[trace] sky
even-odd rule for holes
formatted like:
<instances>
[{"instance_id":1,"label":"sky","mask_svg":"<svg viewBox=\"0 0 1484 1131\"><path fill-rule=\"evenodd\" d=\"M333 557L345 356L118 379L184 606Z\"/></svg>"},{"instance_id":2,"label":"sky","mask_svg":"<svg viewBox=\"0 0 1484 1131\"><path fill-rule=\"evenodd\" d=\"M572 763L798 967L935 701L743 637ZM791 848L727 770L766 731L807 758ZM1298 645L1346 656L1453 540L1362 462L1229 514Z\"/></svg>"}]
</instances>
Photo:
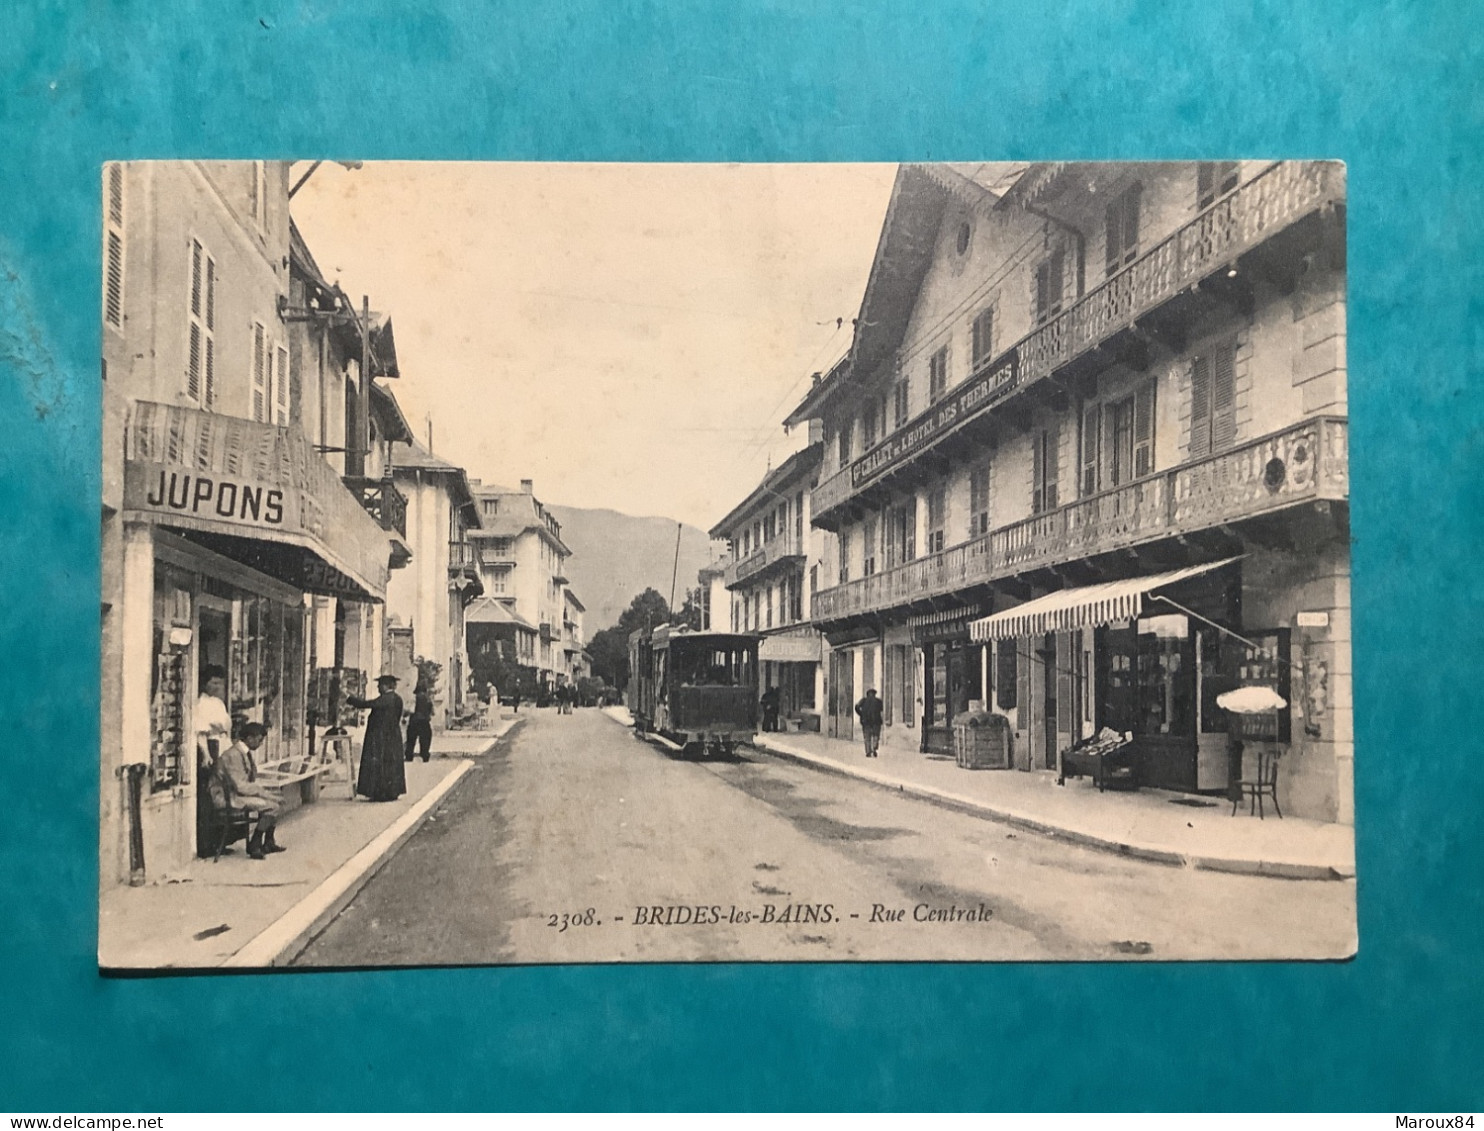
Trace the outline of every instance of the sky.
<instances>
[{"instance_id":1,"label":"sky","mask_svg":"<svg viewBox=\"0 0 1484 1131\"><path fill-rule=\"evenodd\" d=\"M802 429L786 436L780 423L806 390L812 373L826 370L848 349L895 175L895 165L681 165L485 163L369 163L351 171L327 161L292 199L293 215L322 271L359 305L362 295L393 318L401 378L388 383L424 443L431 417L433 449L477 478L512 486L529 477L543 502L675 518L707 529L747 495L763 475L806 442Z\"/></svg>"}]
</instances>

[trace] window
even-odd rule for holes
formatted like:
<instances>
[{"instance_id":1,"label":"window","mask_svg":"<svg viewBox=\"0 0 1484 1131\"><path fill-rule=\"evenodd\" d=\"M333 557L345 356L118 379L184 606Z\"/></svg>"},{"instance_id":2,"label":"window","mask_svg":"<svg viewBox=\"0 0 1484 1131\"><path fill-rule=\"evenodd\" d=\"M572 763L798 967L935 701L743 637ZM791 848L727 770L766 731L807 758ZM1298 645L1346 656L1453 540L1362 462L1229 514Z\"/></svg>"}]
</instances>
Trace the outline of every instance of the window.
<instances>
[{"instance_id":1,"label":"window","mask_svg":"<svg viewBox=\"0 0 1484 1131\"><path fill-rule=\"evenodd\" d=\"M906 378L901 378L896 381L893 388L893 399L894 411L893 416L895 429L903 427L907 421L909 413L909 387Z\"/></svg>"},{"instance_id":2,"label":"window","mask_svg":"<svg viewBox=\"0 0 1484 1131\"><path fill-rule=\"evenodd\" d=\"M794 503L794 534L800 545L800 552L802 552L804 501L804 494L802 490L796 493Z\"/></svg>"},{"instance_id":3,"label":"window","mask_svg":"<svg viewBox=\"0 0 1484 1131\"><path fill-rule=\"evenodd\" d=\"M214 406L216 395L214 367L214 345L215 263L198 240L192 239L189 259L188 343L186 385L187 395L208 410Z\"/></svg>"},{"instance_id":4,"label":"window","mask_svg":"<svg viewBox=\"0 0 1484 1131\"><path fill-rule=\"evenodd\" d=\"M916 509L916 498L913 497L887 510L886 555L888 568L915 560Z\"/></svg>"},{"instance_id":5,"label":"window","mask_svg":"<svg viewBox=\"0 0 1484 1131\"><path fill-rule=\"evenodd\" d=\"M260 422L265 422L269 419L270 401L269 376L268 369L271 363L266 338L266 331L263 323L253 323L252 379L252 399L253 419Z\"/></svg>"},{"instance_id":6,"label":"window","mask_svg":"<svg viewBox=\"0 0 1484 1131\"><path fill-rule=\"evenodd\" d=\"M792 576L791 583L790 614L791 619L796 622L803 620L803 576L801 572ZM811 588L814 580L811 569Z\"/></svg>"},{"instance_id":7,"label":"window","mask_svg":"<svg viewBox=\"0 0 1484 1131\"><path fill-rule=\"evenodd\" d=\"M838 462L842 469L848 465L851 459L851 434L853 426L853 421L845 420L838 435Z\"/></svg>"},{"instance_id":8,"label":"window","mask_svg":"<svg viewBox=\"0 0 1484 1131\"><path fill-rule=\"evenodd\" d=\"M941 483L930 489L927 499L927 522L926 553L931 554L939 552L944 548L944 532L946 513L946 487Z\"/></svg>"},{"instance_id":9,"label":"window","mask_svg":"<svg viewBox=\"0 0 1484 1131\"><path fill-rule=\"evenodd\" d=\"M1238 184L1240 171L1238 162L1229 161L1225 162L1203 162L1199 164L1197 176L1197 210L1202 211L1235 190Z\"/></svg>"},{"instance_id":10,"label":"window","mask_svg":"<svg viewBox=\"0 0 1484 1131\"><path fill-rule=\"evenodd\" d=\"M255 160L251 162L250 213L260 229L266 225L267 195L267 162Z\"/></svg>"},{"instance_id":11,"label":"window","mask_svg":"<svg viewBox=\"0 0 1484 1131\"><path fill-rule=\"evenodd\" d=\"M106 165L105 182L105 226L103 309L105 324L122 329L124 297L124 182L123 165L116 163Z\"/></svg>"},{"instance_id":12,"label":"window","mask_svg":"<svg viewBox=\"0 0 1484 1131\"><path fill-rule=\"evenodd\" d=\"M995 706L1002 710L1014 709L1017 704L1017 654L1016 642L1012 640L998 640L995 646Z\"/></svg>"},{"instance_id":13,"label":"window","mask_svg":"<svg viewBox=\"0 0 1484 1131\"><path fill-rule=\"evenodd\" d=\"M971 364L974 372L978 372L982 366L988 363L993 355L993 308L986 308L976 315L971 326Z\"/></svg>"},{"instance_id":14,"label":"window","mask_svg":"<svg viewBox=\"0 0 1484 1131\"><path fill-rule=\"evenodd\" d=\"M773 586L769 585L766 590L766 601L765 605L766 615L766 623L765 627L770 628L774 627L774 590Z\"/></svg>"},{"instance_id":15,"label":"window","mask_svg":"<svg viewBox=\"0 0 1484 1131\"><path fill-rule=\"evenodd\" d=\"M838 577L839 583L843 584L849 582L850 534L850 530L846 528L841 530L839 538L839 564Z\"/></svg>"},{"instance_id":16,"label":"window","mask_svg":"<svg viewBox=\"0 0 1484 1131\"><path fill-rule=\"evenodd\" d=\"M1058 505L1058 456L1059 428L1053 427L1033 434L1033 489L1032 512L1038 514L1055 509Z\"/></svg>"},{"instance_id":17,"label":"window","mask_svg":"<svg viewBox=\"0 0 1484 1131\"><path fill-rule=\"evenodd\" d=\"M1198 457L1228 448L1236 439L1234 385L1235 339L1228 339L1209 352L1196 357L1192 365L1192 406L1190 456Z\"/></svg>"},{"instance_id":18,"label":"window","mask_svg":"<svg viewBox=\"0 0 1484 1131\"><path fill-rule=\"evenodd\" d=\"M1139 237L1139 209L1141 186L1135 183L1107 206L1105 224L1106 239L1105 246L1106 274L1111 276L1137 258Z\"/></svg>"},{"instance_id":19,"label":"window","mask_svg":"<svg viewBox=\"0 0 1484 1131\"><path fill-rule=\"evenodd\" d=\"M876 571L877 524L874 516L865 518L863 525L863 576L872 576Z\"/></svg>"},{"instance_id":20,"label":"window","mask_svg":"<svg viewBox=\"0 0 1484 1131\"><path fill-rule=\"evenodd\" d=\"M862 418L863 430L863 451L868 451L876 444L877 436L877 419L874 405L868 407Z\"/></svg>"},{"instance_id":21,"label":"window","mask_svg":"<svg viewBox=\"0 0 1484 1131\"><path fill-rule=\"evenodd\" d=\"M988 462L983 462L970 470L970 515L969 538L976 538L988 534L990 527L990 466Z\"/></svg>"},{"instance_id":22,"label":"window","mask_svg":"<svg viewBox=\"0 0 1484 1131\"><path fill-rule=\"evenodd\" d=\"M1096 493L1100 487L1100 465L1102 414L1102 406L1096 403L1084 406L1079 444L1080 490L1084 497Z\"/></svg>"},{"instance_id":23,"label":"window","mask_svg":"<svg viewBox=\"0 0 1484 1131\"><path fill-rule=\"evenodd\" d=\"M942 397L947 388L948 376L948 349L945 345L935 352L930 359L929 368L929 397L930 403L934 403Z\"/></svg>"},{"instance_id":24,"label":"window","mask_svg":"<svg viewBox=\"0 0 1484 1131\"><path fill-rule=\"evenodd\" d=\"M1037 324L1043 323L1061 312L1064 298L1066 248L1058 246L1038 265L1036 277L1036 305L1035 316Z\"/></svg>"},{"instance_id":25,"label":"window","mask_svg":"<svg viewBox=\"0 0 1484 1131\"><path fill-rule=\"evenodd\" d=\"M490 577L490 593L495 594L503 594L507 592L510 569L498 569L491 572Z\"/></svg>"},{"instance_id":26,"label":"window","mask_svg":"<svg viewBox=\"0 0 1484 1131\"><path fill-rule=\"evenodd\" d=\"M482 500L482 511L485 517L497 517L499 513L499 506L500 500L497 498L488 498Z\"/></svg>"},{"instance_id":27,"label":"window","mask_svg":"<svg viewBox=\"0 0 1484 1131\"><path fill-rule=\"evenodd\" d=\"M818 565L810 565L809 576L809 590L812 598L818 591Z\"/></svg>"}]
</instances>

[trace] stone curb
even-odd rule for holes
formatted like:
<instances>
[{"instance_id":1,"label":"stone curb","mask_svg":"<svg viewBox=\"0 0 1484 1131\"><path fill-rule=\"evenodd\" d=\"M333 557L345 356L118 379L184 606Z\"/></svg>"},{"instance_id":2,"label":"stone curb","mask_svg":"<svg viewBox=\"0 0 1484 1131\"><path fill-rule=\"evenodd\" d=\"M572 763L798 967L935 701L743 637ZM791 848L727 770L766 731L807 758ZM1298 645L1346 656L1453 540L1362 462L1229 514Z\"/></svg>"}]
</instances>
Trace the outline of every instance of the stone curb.
<instances>
[{"instance_id":1,"label":"stone curb","mask_svg":"<svg viewBox=\"0 0 1484 1131\"><path fill-rule=\"evenodd\" d=\"M1123 842L996 807L979 800L929 786L913 783L861 768L857 768L790 747L772 738L758 735L753 745L815 769L859 779L971 815L984 817L1048 837L1123 856L1173 866L1228 873L1306 880L1346 880L1354 875L1330 865L1290 861L1270 861L1192 853L1135 842Z\"/></svg>"},{"instance_id":2,"label":"stone curb","mask_svg":"<svg viewBox=\"0 0 1484 1131\"><path fill-rule=\"evenodd\" d=\"M220 964L222 968L263 968L288 965L341 913L379 870L416 832L427 815L476 765L473 761L465 759L399 818L278 919Z\"/></svg>"}]
</instances>

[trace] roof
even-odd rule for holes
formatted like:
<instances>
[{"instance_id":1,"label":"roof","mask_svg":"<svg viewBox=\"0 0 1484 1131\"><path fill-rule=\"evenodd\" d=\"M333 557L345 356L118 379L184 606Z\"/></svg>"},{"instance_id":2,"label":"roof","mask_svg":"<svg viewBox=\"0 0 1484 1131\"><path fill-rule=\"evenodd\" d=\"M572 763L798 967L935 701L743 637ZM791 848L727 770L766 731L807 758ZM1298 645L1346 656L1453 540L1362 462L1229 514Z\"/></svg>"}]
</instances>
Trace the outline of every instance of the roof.
<instances>
[{"instance_id":1,"label":"roof","mask_svg":"<svg viewBox=\"0 0 1484 1131\"><path fill-rule=\"evenodd\" d=\"M371 390L371 408L381 427L382 436L393 442L411 442L415 439L410 426L391 391L373 381L370 386Z\"/></svg>"},{"instance_id":2,"label":"roof","mask_svg":"<svg viewBox=\"0 0 1484 1131\"><path fill-rule=\"evenodd\" d=\"M471 525L476 527L480 525L474 498L465 469L442 459L417 442L415 438L409 438L406 442L394 445L392 451L393 474L412 471L436 475L447 480L455 503L473 517Z\"/></svg>"},{"instance_id":3,"label":"roof","mask_svg":"<svg viewBox=\"0 0 1484 1131\"><path fill-rule=\"evenodd\" d=\"M564 599L575 607L579 611L586 612L586 607L571 589L568 588L564 590Z\"/></svg>"},{"instance_id":4,"label":"roof","mask_svg":"<svg viewBox=\"0 0 1484 1131\"><path fill-rule=\"evenodd\" d=\"M532 633L537 632L536 628L503 602L492 597L481 597L472 602L464 611L465 624L491 624L496 625L507 624Z\"/></svg>"},{"instance_id":5,"label":"roof","mask_svg":"<svg viewBox=\"0 0 1484 1131\"><path fill-rule=\"evenodd\" d=\"M499 513L493 516L481 515L479 536L485 538L516 538L530 530L536 530L564 555L571 556L572 551L556 532L552 530L537 511L538 504L535 496L524 490L515 490L488 484L481 484L474 490L477 500L496 498L503 500ZM518 500L515 505L507 505L504 500Z\"/></svg>"},{"instance_id":6,"label":"roof","mask_svg":"<svg viewBox=\"0 0 1484 1131\"><path fill-rule=\"evenodd\" d=\"M711 529L710 537L714 539L725 538L730 527L759 507L776 497L784 487L816 470L822 461L823 443L816 442L793 454L777 468L770 472L754 490Z\"/></svg>"},{"instance_id":7,"label":"roof","mask_svg":"<svg viewBox=\"0 0 1484 1131\"><path fill-rule=\"evenodd\" d=\"M810 389L801 401L783 422L786 427L791 427L822 415L823 407L843 383L844 376L849 370L849 351L837 361L823 377L817 376Z\"/></svg>"},{"instance_id":8,"label":"roof","mask_svg":"<svg viewBox=\"0 0 1484 1131\"><path fill-rule=\"evenodd\" d=\"M292 270L302 275L325 296L334 300L334 306L348 314L348 318L331 320L331 331L338 335L342 348L351 354L359 354L360 312L340 287L327 281L292 217L290 223L290 265ZM400 378L391 316L370 311L367 342L371 355L370 377Z\"/></svg>"}]
</instances>

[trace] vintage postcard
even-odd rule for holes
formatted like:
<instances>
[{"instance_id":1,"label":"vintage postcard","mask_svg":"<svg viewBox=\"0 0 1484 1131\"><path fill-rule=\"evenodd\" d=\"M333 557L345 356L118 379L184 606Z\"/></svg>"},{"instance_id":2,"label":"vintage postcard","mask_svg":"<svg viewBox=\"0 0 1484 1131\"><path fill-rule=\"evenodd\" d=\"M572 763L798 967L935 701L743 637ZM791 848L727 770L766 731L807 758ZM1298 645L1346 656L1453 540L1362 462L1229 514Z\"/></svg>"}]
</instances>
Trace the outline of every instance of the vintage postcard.
<instances>
[{"instance_id":1,"label":"vintage postcard","mask_svg":"<svg viewBox=\"0 0 1484 1131\"><path fill-rule=\"evenodd\" d=\"M1197 162L842 165L624 165L232 161L122 162L102 168L102 634L99 964L106 970L640 962L1343 959L1356 953L1347 424L1345 168L1329 161L1214 160Z\"/></svg>"}]
</instances>

